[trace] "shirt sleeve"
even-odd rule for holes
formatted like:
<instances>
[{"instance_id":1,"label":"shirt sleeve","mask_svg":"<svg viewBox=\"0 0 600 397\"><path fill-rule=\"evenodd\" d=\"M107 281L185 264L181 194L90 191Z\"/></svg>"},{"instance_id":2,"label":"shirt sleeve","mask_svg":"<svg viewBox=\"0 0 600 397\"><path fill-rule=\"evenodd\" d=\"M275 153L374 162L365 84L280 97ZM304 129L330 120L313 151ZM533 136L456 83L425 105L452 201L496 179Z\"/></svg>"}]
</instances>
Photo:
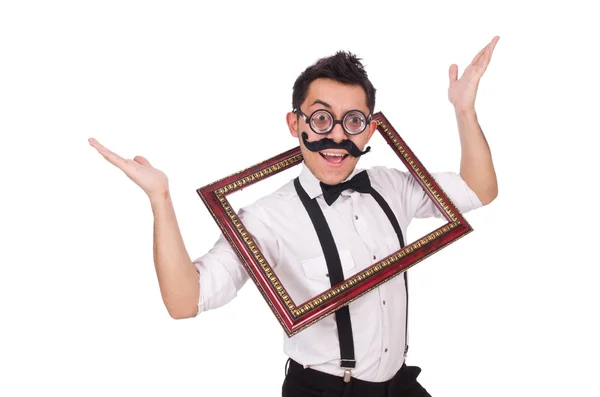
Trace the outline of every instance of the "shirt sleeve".
<instances>
[{"instance_id":1,"label":"shirt sleeve","mask_svg":"<svg viewBox=\"0 0 600 397\"><path fill-rule=\"evenodd\" d=\"M401 205L409 219L414 218L426 218L431 217L442 218L442 214L433 201L427 194L412 174L408 172L390 168L391 175L390 182L401 201ZM430 174L448 197L461 213L465 213L483 206L478 197L466 183L458 172L439 172Z\"/></svg>"},{"instance_id":2,"label":"shirt sleeve","mask_svg":"<svg viewBox=\"0 0 600 397\"><path fill-rule=\"evenodd\" d=\"M438 172L432 174L432 176L447 196L462 214L483 206L481 202L477 196L462 178L460 174L453 172ZM411 175L414 193L412 206L414 209L414 218L421 218L434 217L441 218L442 214L431 198L427 195L425 191Z\"/></svg>"},{"instance_id":3,"label":"shirt sleeve","mask_svg":"<svg viewBox=\"0 0 600 397\"><path fill-rule=\"evenodd\" d=\"M246 269L226 238L221 234L215 244L207 253L193 261L199 275L200 295L198 305L198 314L205 311L221 307L231 301L249 278ZM265 217L256 215L264 213L256 209L252 211L243 208L237 213L244 225L269 263L274 264L278 262L279 245L275 236L271 234Z\"/></svg>"}]
</instances>

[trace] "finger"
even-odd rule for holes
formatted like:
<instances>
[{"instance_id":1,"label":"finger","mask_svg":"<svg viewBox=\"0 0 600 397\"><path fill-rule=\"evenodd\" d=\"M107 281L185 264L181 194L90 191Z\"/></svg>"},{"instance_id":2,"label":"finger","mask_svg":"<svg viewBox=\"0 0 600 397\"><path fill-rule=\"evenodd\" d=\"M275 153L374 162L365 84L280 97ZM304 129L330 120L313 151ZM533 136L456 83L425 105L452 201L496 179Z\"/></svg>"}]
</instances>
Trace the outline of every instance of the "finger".
<instances>
[{"instance_id":1,"label":"finger","mask_svg":"<svg viewBox=\"0 0 600 397\"><path fill-rule=\"evenodd\" d=\"M449 69L449 74L450 84L451 84L457 80L458 72L458 67L456 64L452 64Z\"/></svg>"},{"instance_id":2,"label":"finger","mask_svg":"<svg viewBox=\"0 0 600 397\"><path fill-rule=\"evenodd\" d=\"M490 49L491 47L492 51L499 38L499 36L495 36L475 57L472 62L473 65L477 64L481 59Z\"/></svg>"},{"instance_id":3,"label":"finger","mask_svg":"<svg viewBox=\"0 0 600 397\"><path fill-rule=\"evenodd\" d=\"M152 167L152 166L148 160L145 157L141 156L137 155L139 156L135 156L133 160L142 165Z\"/></svg>"},{"instance_id":4,"label":"finger","mask_svg":"<svg viewBox=\"0 0 600 397\"><path fill-rule=\"evenodd\" d=\"M480 62L479 60L478 68L484 71L486 70L488 65L491 60L492 54L497 43L500 37L496 36L488 45L485 52L481 58Z\"/></svg>"},{"instance_id":5,"label":"finger","mask_svg":"<svg viewBox=\"0 0 600 397\"><path fill-rule=\"evenodd\" d=\"M485 53L489 59L490 57L491 59L491 54L492 54L499 39L499 36L495 36L492 40L486 47L486 49Z\"/></svg>"},{"instance_id":6,"label":"finger","mask_svg":"<svg viewBox=\"0 0 600 397\"><path fill-rule=\"evenodd\" d=\"M477 68L481 70L486 68L490 58L490 47L487 47L486 50L479 60L476 66L477 66Z\"/></svg>"},{"instance_id":7,"label":"finger","mask_svg":"<svg viewBox=\"0 0 600 397\"><path fill-rule=\"evenodd\" d=\"M477 79L479 74L477 65L469 65L464 71L461 77L462 80L467 81L473 81Z\"/></svg>"},{"instance_id":8,"label":"finger","mask_svg":"<svg viewBox=\"0 0 600 397\"><path fill-rule=\"evenodd\" d=\"M499 36L495 36L491 43L490 42L489 58L491 58L491 56L499 40Z\"/></svg>"},{"instance_id":9,"label":"finger","mask_svg":"<svg viewBox=\"0 0 600 397\"><path fill-rule=\"evenodd\" d=\"M90 145L97 149L98 152L108 161L112 164L123 170L127 165L126 161L122 157L111 151L102 145L96 140L94 138L90 138L88 141Z\"/></svg>"},{"instance_id":10,"label":"finger","mask_svg":"<svg viewBox=\"0 0 600 397\"><path fill-rule=\"evenodd\" d=\"M473 65L477 64L479 60L484 53L488 46L486 45L473 59L471 63L471 65Z\"/></svg>"}]
</instances>

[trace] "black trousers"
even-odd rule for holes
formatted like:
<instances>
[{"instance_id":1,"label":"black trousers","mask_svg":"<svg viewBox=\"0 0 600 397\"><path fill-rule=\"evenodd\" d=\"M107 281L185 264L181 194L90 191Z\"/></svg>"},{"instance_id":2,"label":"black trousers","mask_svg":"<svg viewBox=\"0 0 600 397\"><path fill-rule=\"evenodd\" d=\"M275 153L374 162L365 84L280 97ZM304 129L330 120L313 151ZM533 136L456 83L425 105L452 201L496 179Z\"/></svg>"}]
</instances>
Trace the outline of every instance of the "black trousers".
<instances>
[{"instance_id":1,"label":"black trousers","mask_svg":"<svg viewBox=\"0 0 600 397\"><path fill-rule=\"evenodd\" d=\"M354 378L348 383L344 382L343 378L324 373L310 368L304 369L303 366L292 360L288 360L289 367L282 388L282 397L432 397L416 380L421 371L419 367L403 365L393 378L386 382L369 382Z\"/></svg>"}]
</instances>

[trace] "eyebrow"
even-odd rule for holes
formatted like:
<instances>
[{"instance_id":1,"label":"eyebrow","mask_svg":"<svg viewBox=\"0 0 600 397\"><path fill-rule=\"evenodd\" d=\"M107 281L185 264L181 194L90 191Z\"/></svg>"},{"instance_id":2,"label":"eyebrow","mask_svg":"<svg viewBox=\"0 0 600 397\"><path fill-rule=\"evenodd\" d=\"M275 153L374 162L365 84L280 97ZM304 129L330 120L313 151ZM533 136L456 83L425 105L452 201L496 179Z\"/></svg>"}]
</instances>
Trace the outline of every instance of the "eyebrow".
<instances>
[{"instance_id":1,"label":"eyebrow","mask_svg":"<svg viewBox=\"0 0 600 397\"><path fill-rule=\"evenodd\" d=\"M328 108L332 108L330 107L332 106L327 103L319 99L315 100L310 106L312 106L316 104L320 104Z\"/></svg>"}]
</instances>

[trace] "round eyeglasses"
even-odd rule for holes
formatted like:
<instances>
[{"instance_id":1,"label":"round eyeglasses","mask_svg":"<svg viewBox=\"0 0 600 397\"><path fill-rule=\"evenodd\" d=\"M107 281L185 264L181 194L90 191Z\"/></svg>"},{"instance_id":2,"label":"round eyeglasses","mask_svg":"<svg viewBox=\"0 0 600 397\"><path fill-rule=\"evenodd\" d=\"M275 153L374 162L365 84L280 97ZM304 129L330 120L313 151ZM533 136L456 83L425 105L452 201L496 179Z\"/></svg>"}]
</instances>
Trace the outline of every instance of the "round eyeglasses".
<instances>
[{"instance_id":1,"label":"round eyeglasses","mask_svg":"<svg viewBox=\"0 0 600 397\"><path fill-rule=\"evenodd\" d=\"M328 110L320 109L315 111L308 117L299 109L294 109L293 112L302 116L304 120L316 134L327 134L339 123L347 134L354 135L362 133L366 128L371 119L371 114L367 117L360 110L351 110L346 113L341 120L335 120L333 115Z\"/></svg>"}]
</instances>

